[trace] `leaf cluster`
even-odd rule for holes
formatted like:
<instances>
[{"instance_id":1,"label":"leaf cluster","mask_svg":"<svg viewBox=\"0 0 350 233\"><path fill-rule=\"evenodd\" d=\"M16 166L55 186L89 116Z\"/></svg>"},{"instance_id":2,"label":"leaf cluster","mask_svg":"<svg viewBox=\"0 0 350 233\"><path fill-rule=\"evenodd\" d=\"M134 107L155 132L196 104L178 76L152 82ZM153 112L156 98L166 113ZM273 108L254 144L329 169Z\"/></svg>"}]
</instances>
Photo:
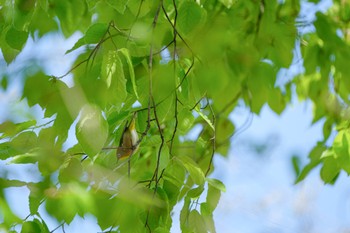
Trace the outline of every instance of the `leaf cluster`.
<instances>
[{"instance_id":1,"label":"leaf cluster","mask_svg":"<svg viewBox=\"0 0 350 233\"><path fill-rule=\"evenodd\" d=\"M256 115L265 104L280 115L291 100L294 88L299 98L312 100L315 107L314 123L324 118L324 140L318 144L310 154L311 161L298 175L301 181L311 169L322 163L321 178L331 184L342 169L350 173L348 122L349 87L347 65L350 56L348 38L349 7L342 8L337 0L328 15L318 13L314 32L299 36L297 24L301 3L291 0L282 1L182 0L120 0L18 0L12 1L0 0L0 46L5 61L10 65L22 50L29 37L35 40L47 34L58 31L67 37L79 30L83 35L68 52L81 51L70 70L58 77L52 76L42 67L36 72L24 72L22 97L31 106L40 106L46 118L19 122L6 121L0 124L0 159L12 164L32 164L41 180L35 183L1 177L0 183L0 212L4 213L1 228L10 230L20 223L22 232L50 232L38 207L44 206L47 212L57 220L62 230L73 221L75 216L95 215L101 230L112 232L169 232L172 225L172 213L175 205L184 200L180 216L180 227L183 232L215 232L213 213L225 188L219 180L208 177L214 169L213 156L227 156L230 148L230 138L238 131L228 116L240 104L248 107ZM117 161L116 152L125 126L135 114L139 150L127 160ZM3 192L10 187L28 187L30 215L24 221L13 214ZM275 85L280 70L291 66L296 48L300 44L305 71L280 87ZM338 133L331 148L325 146L331 131L335 125ZM75 132L76 144L66 147L71 129ZM1 86L6 89L10 74L1 77ZM63 81L66 76L72 76L73 85ZM39 120L47 123L38 124Z\"/></svg>"}]
</instances>

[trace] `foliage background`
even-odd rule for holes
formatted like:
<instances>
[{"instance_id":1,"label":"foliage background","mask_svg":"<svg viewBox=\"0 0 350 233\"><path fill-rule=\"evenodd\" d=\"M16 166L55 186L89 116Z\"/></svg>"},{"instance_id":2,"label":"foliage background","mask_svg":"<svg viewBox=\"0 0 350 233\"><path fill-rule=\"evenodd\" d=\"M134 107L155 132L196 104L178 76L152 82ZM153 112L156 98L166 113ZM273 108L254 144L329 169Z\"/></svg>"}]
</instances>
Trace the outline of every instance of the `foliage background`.
<instances>
[{"instance_id":1,"label":"foliage background","mask_svg":"<svg viewBox=\"0 0 350 233\"><path fill-rule=\"evenodd\" d=\"M295 25L309 23L298 21L299 2L287 1L281 3L261 1L257 6L255 2L205 1L202 8L192 1L174 2L163 2L163 17L157 17L161 5L144 1L144 6L130 2L119 5L109 1L72 2L16 1L14 7L7 1L2 9L3 15L1 48L6 61L10 63L22 48L30 32L39 37L57 26L51 16L57 14L62 31L67 37L79 28L87 33L74 45L73 50L87 44L95 44L85 48L72 70L63 76L50 74L41 68L35 60L19 72L26 77L23 94L30 106L38 104L45 110L45 116L50 124L41 125L28 116L29 121L17 124L7 121L2 124L2 158L13 164L37 164L42 178L39 183L8 179L6 173L2 182L2 188L26 186L30 191L29 202L30 214L23 224L22 231L26 232L33 228L48 231L38 209L43 204L48 212L64 224L69 224L75 215L94 214L103 230L110 227L123 232L143 229L144 223L149 231L168 231L172 221L169 217L173 206L185 196L185 201L181 213L180 224L182 231L214 231L212 213L224 188L218 180L204 179L209 170L214 150L223 156L227 155L229 145L226 140L235 133L234 126L227 118L232 109L236 107L239 99L255 113L259 114L263 105L267 103L271 109L280 114L291 100L295 86L299 99L311 99L314 107L314 122L323 121L324 126L323 137L310 155L311 161L302 171L297 157L293 157L294 167L300 182L312 169L321 163L321 178L327 183L334 183L340 171L348 169L346 64L347 52L347 36L348 4L337 1L327 15L317 14L314 31L299 35ZM143 138L139 157L133 157L131 171L125 166L115 173L112 153L101 151L102 147L117 144L123 124L133 111L138 111L143 108L147 110L140 111L138 129ZM292 63L295 38L301 47L305 71L296 77L282 81L280 86L275 85L278 72ZM146 187L155 191L147 197L147 188L132 189L123 183L128 169L135 181L145 180L149 183ZM180 152L181 146L193 146L193 141L181 138L188 133L192 126L201 127L201 133L193 140L198 142L194 151ZM3 198L4 228L23 223L11 211ZM153 48L162 48L169 39L176 52L172 52L173 59L167 61L153 53ZM76 134L79 144L71 148L65 144L71 124L77 119ZM95 12L104 11L90 27L90 11L74 11L91 7ZM2 85L5 90L14 74L6 71L2 79ZM75 156L83 151L89 156L87 168ZM334 128L338 131L333 144L326 144ZM98 211L98 205L114 206L110 212ZM44 16L49 16L47 25L38 25ZM136 215L140 221L130 229L131 221ZM88 67L82 69L79 60L88 62ZM167 16L179 24L174 29ZM74 86L68 82L71 71L73 75ZM200 208L196 207L197 197L202 197ZM138 201L139 206L130 205L130 200ZM229 100L222 92L233 94ZM132 28L131 32L124 31L123 27ZM131 105L137 100L141 107ZM63 212L57 206L67 206ZM127 209L122 215L117 209ZM177 5L179 12L178 22L176 13ZM208 34L199 40L198 35ZM233 19L238 23L228 24ZM113 170L113 178L108 175ZM136 21L130 20L133 14ZM92 188L97 192L86 191Z\"/></svg>"}]
</instances>

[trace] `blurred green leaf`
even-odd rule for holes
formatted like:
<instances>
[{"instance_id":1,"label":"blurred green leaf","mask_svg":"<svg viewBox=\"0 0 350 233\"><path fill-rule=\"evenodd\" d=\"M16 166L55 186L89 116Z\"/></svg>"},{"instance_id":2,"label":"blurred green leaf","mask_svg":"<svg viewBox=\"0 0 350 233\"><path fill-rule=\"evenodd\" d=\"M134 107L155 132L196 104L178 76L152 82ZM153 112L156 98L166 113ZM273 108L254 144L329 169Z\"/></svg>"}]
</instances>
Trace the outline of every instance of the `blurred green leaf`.
<instances>
[{"instance_id":1,"label":"blurred green leaf","mask_svg":"<svg viewBox=\"0 0 350 233\"><path fill-rule=\"evenodd\" d=\"M37 222L31 221L28 221L24 222L22 226L21 233L28 233L41 232L41 230L40 226Z\"/></svg>"},{"instance_id":2,"label":"blurred green leaf","mask_svg":"<svg viewBox=\"0 0 350 233\"><path fill-rule=\"evenodd\" d=\"M108 136L108 127L107 123L102 114L101 110L96 106L91 105L87 105L83 107L83 108L78 122L76 126L76 136L85 153L90 156L96 155L103 147L105 143Z\"/></svg>"},{"instance_id":3,"label":"blurred green leaf","mask_svg":"<svg viewBox=\"0 0 350 233\"><path fill-rule=\"evenodd\" d=\"M209 182L207 195L206 200L207 205L208 203L208 208L209 212L213 212L215 209L220 199L221 195L221 190L216 188L217 184L216 186L212 186Z\"/></svg>"},{"instance_id":4,"label":"blurred green leaf","mask_svg":"<svg viewBox=\"0 0 350 233\"><path fill-rule=\"evenodd\" d=\"M113 7L115 9L122 14L123 14L126 9L127 3L130 1L128 0L118 0L120 1L107 0L107 3Z\"/></svg>"},{"instance_id":5,"label":"blurred green leaf","mask_svg":"<svg viewBox=\"0 0 350 233\"><path fill-rule=\"evenodd\" d=\"M0 125L0 131L2 134L0 137L1 138L10 137L8 136L13 136L26 129L35 125L36 123L36 121L35 120L31 120L29 121L18 123L14 123L10 121L6 121L1 124Z\"/></svg>"},{"instance_id":6,"label":"blurred green leaf","mask_svg":"<svg viewBox=\"0 0 350 233\"><path fill-rule=\"evenodd\" d=\"M329 157L325 159L323 163L323 167L321 169L321 173L320 173L322 180L326 183L328 183L333 184L338 176L340 171L340 168L337 163L335 159L331 157Z\"/></svg>"},{"instance_id":7,"label":"blurred green leaf","mask_svg":"<svg viewBox=\"0 0 350 233\"><path fill-rule=\"evenodd\" d=\"M196 2L192 1L184 1L180 6L178 10L179 12L178 20L179 30L186 35L194 32L196 28L200 25L202 21L204 21L205 16L205 12Z\"/></svg>"},{"instance_id":8,"label":"blurred green leaf","mask_svg":"<svg viewBox=\"0 0 350 233\"><path fill-rule=\"evenodd\" d=\"M206 226L205 222L203 218L197 210L192 210L189 214L189 227L191 230L199 233L203 233L207 232Z\"/></svg>"},{"instance_id":9,"label":"blurred green leaf","mask_svg":"<svg viewBox=\"0 0 350 233\"><path fill-rule=\"evenodd\" d=\"M84 36L78 40L75 44L71 49L67 50L66 54L70 53L71 52L84 45L91 44L95 44L101 41L106 34L108 29L108 25L103 23L98 23L90 26L87 30Z\"/></svg>"},{"instance_id":10,"label":"blurred green leaf","mask_svg":"<svg viewBox=\"0 0 350 233\"><path fill-rule=\"evenodd\" d=\"M13 27L7 31L6 38L6 40L9 46L10 46L14 49L21 50L26 42L28 38L28 32L18 30Z\"/></svg>"}]
</instances>

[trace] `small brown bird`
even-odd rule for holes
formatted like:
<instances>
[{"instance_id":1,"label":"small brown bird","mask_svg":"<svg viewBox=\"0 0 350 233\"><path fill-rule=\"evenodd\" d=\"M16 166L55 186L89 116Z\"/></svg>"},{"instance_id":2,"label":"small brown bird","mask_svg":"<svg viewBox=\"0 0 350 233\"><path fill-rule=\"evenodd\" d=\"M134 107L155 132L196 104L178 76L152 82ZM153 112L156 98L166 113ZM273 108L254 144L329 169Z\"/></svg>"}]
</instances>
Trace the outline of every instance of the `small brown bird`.
<instances>
[{"instance_id":1,"label":"small brown bird","mask_svg":"<svg viewBox=\"0 0 350 233\"><path fill-rule=\"evenodd\" d=\"M120 140L119 146L117 150L117 156L118 160L124 158L128 157L134 154L138 148L138 139L139 141L137 130L136 132L135 121L136 115L135 113L129 125L126 122L126 125Z\"/></svg>"}]
</instances>

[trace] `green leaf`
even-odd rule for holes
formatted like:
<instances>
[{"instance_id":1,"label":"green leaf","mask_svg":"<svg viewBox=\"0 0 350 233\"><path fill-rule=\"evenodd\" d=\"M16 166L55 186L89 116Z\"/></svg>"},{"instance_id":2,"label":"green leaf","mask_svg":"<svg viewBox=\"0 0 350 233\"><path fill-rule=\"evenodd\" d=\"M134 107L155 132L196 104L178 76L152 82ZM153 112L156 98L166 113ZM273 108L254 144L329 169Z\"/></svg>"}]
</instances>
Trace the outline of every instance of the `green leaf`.
<instances>
[{"instance_id":1,"label":"green leaf","mask_svg":"<svg viewBox=\"0 0 350 233\"><path fill-rule=\"evenodd\" d=\"M81 174L82 176L83 170L80 160L76 158L72 158L66 163L68 163L65 167L61 168L59 172L59 176L58 178L61 184L64 183L68 183L74 181L79 181Z\"/></svg>"},{"instance_id":2,"label":"green leaf","mask_svg":"<svg viewBox=\"0 0 350 233\"><path fill-rule=\"evenodd\" d=\"M7 90L8 84L8 80L10 78L5 75L1 78L0 85L3 89L5 92Z\"/></svg>"},{"instance_id":3,"label":"green leaf","mask_svg":"<svg viewBox=\"0 0 350 233\"><path fill-rule=\"evenodd\" d=\"M203 218L197 210L192 210L189 214L189 226L192 231L192 232L201 233L207 233L206 225L204 220Z\"/></svg>"},{"instance_id":4,"label":"green leaf","mask_svg":"<svg viewBox=\"0 0 350 233\"><path fill-rule=\"evenodd\" d=\"M50 232L45 222L42 220L42 223L38 218L37 220L36 218L32 221L35 222L40 226L41 232L42 233L50 233Z\"/></svg>"},{"instance_id":5,"label":"green leaf","mask_svg":"<svg viewBox=\"0 0 350 233\"><path fill-rule=\"evenodd\" d=\"M231 8L233 4L237 2L237 0L219 0L226 8L230 9Z\"/></svg>"},{"instance_id":6,"label":"green leaf","mask_svg":"<svg viewBox=\"0 0 350 233\"><path fill-rule=\"evenodd\" d=\"M32 233L41 232L41 228L39 224L37 222L33 221L28 221L24 222L22 226L21 233Z\"/></svg>"},{"instance_id":7,"label":"green leaf","mask_svg":"<svg viewBox=\"0 0 350 233\"><path fill-rule=\"evenodd\" d=\"M212 186L209 182L208 185L208 191L206 201L207 204L208 202L208 210L211 212L213 212L215 209L216 208L221 196L221 190L216 187L217 185L216 183L215 186Z\"/></svg>"},{"instance_id":8,"label":"green leaf","mask_svg":"<svg viewBox=\"0 0 350 233\"><path fill-rule=\"evenodd\" d=\"M110 102L117 107L121 108L122 104L125 100L127 96L126 85L126 81L123 69L123 66L118 54L116 51L109 51L103 58L102 62L101 73L102 77L105 81L110 91Z\"/></svg>"},{"instance_id":9,"label":"green leaf","mask_svg":"<svg viewBox=\"0 0 350 233\"><path fill-rule=\"evenodd\" d=\"M63 185L58 189L52 188L45 191L46 198L46 208L47 212L53 216L59 221L64 221L68 224L72 222L76 214L83 216L88 212L96 211L95 210L92 196L90 194L86 189L86 187L82 186L77 183L73 183ZM105 208L104 211L108 213L110 212L105 210L109 208Z\"/></svg>"},{"instance_id":10,"label":"green leaf","mask_svg":"<svg viewBox=\"0 0 350 233\"><path fill-rule=\"evenodd\" d=\"M16 158L17 159L28 157L31 157L34 153L34 148L37 147L37 139L38 141L36 134L32 132L24 132L18 135L9 142L5 142L0 144L0 159L4 160L8 158L12 157L12 160ZM14 157L14 156L18 156L19 157Z\"/></svg>"},{"instance_id":11,"label":"green leaf","mask_svg":"<svg viewBox=\"0 0 350 233\"><path fill-rule=\"evenodd\" d=\"M297 177L299 176L300 172L300 167L301 161L299 156L295 155L293 155L291 159L293 167L293 169Z\"/></svg>"},{"instance_id":12,"label":"green leaf","mask_svg":"<svg viewBox=\"0 0 350 233\"><path fill-rule=\"evenodd\" d=\"M41 205L43 200L45 197L44 192L45 194L45 190L51 185L49 178L45 178L44 181L37 183L29 183L27 186L30 191L29 198L29 209L31 214L33 215L37 213L40 205Z\"/></svg>"},{"instance_id":13,"label":"green leaf","mask_svg":"<svg viewBox=\"0 0 350 233\"><path fill-rule=\"evenodd\" d=\"M106 34L108 29L108 24L101 23L97 23L90 26L83 37L79 39L71 49L67 50L66 54L70 53L71 52L84 45L89 44L95 44L101 41Z\"/></svg>"},{"instance_id":14,"label":"green leaf","mask_svg":"<svg viewBox=\"0 0 350 233\"><path fill-rule=\"evenodd\" d=\"M31 163L33 164L39 161L39 155L37 150L32 150L34 151L23 154L17 155L15 156L11 159L10 164L27 164Z\"/></svg>"},{"instance_id":15,"label":"green leaf","mask_svg":"<svg viewBox=\"0 0 350 233\"><path fill-rule=\"evenodd\" d=\"M190 176L197 185L201 185L204 183L204 179L205 177L203 172L199 166L190 158L187 156L183 156L181 157L176 157L182 164L188 172L189 172Z\"/></svg>"},{"instance_id":16,"label":"green leaf","mask_svg":"<svg viewBox=\"0 0 350 233\"><path fill-rule=\"evenodd\" d=\"M166 180L170 182L174 185L179 189L183 184L185 179L185 170L183 166L181 166L181 164L175 161L171 161L165 171L163 177Z\"/></svg>"},{"instance_id":17,"label":"green leaf","mask_svg":"<svg viewBox=\"0 0 350 233\"><path fill-rule=\"evenodd\" d=\"M215 130L214 127L214 126L210 119L200 111L199 107L196 107L195 109L196 111L199 115L200 116L205 120L213 131Z\"/></svg>"},{"instance_id":18,"label":"green leaf","mask_svg":"<svg viewBox=\"0 0 350 233\"><path fill-rule=\"evenodd\" d=\"M178 121L178 129L181 134L186 134L193 126L193 122L194 124L195 119L192 113L187 109L182 109L182 110L178 112L178 119L182 119Z\"/></svg>"},{"instance_id":19,"label":"green leaf","mask_svg":"<svg viewBox=\"0 0 350 233\"><path fill-rule=\"evenodd\" d=\"M295 183L297 183L303 180L308 175L311 170L321 163L321 157L323 153L326 149L324 145L320 144L317 144L312 150L309 155L310 161L302 170L299 175Z\"/></svg>"},{"instance_id":20,"label":"green leaf","mask_svg":"<svg viewBox=\"0 0 350 233\"><path fill-rule=\"evenodd\" d=\"M211 186L221 191L222 192L226 192L226 188L224 184L219 180L218 179L210 178L207 177L206 180L210 186Z\"/></svg>"},{"instance_id":21,"label":"green leaf","mask_svg":"<svg viewBox=\"0 0 350 233\"><path fill-rule=\"evenodd\" d=\"M19 180L15 180L0 178L0 188L2 189L10 187L21 187L27 185L27 183Z\"/></svg>"},{"instance_id":22,"label":"green leaf","mask_svg":"<svg viewBox=\"0 0 350 233\"><path fill-rule=\"evenodd\" d=\"M204 203L206 202L202 203L201 203L200 207L200 211L203 218L205 222L206 227L210 233L216 233L214 220L213 217L213 213L209 211L208 203Z\"/></svg>"},{"instance_id":23,"label":"green leaf","mask_svg":"<svg viewBox=\"0 0 350 233\"><path fill-rule=\"evenodd\" d=\"M35 125L36 123L36 121L35 120L31 120L29 121L18 123L14 123L10 121L7 121L1 124L0 125L0 132L3 133L0 137L1 138L9 137L13 136L26 129Z\"/></svg>"},{"instance_id":24,"label":"green leaf","mask_svg":"<svg viewBox=\"0 0 350 233\"><path fill-rule=\"evenodd\" d=\"M339 166L339 167L346 171L349 175L350 173L350 156L349 139L350 137L348 132L346 131L342 131L340 132L339 132L335 139L333 143L334 159L335 157ZM326 156L321 156L324 157Z\"/></svg>"},{"instance_id":25,"label":"green leaf","mask_svg":"<svg viewBox=\"0 0 350 233\"><path fill-rule=\"evenodd\" d=\"M200 25L203 20L204 22L205 12L196 2L192 1L184 1L180 6L178 10L178 25L179 31L187 35L194 32L196 28Z\"/></svg>"},{"instance_id":26,"label":"green leaf","mask_svg":"<svg viewBox=\"0 0 350 233\"><path fill-rule=\"evenodd\" d=\"M88 11L86 1L77 0L73 0L67 1L64 0L60 1L55 1L48 5L48 13L57 17L60 23L60 27L65 36L67 37L78 30L84 30L85 23L91 23L91 16Z\"/></svg>"},{"instance_id":27,"label":"green leaf","mask_svg":"<svg viewBox=\"0 0 350 233\"><path fill-rule=\"evenodd\" d=\"M189 210L191 202L190 198L186 197L184 200L184 204L183 207L180 212L180 227L182 232L189 232L189 218L190 210Z\"/></svg>"},{"instance_id":28,"label":"green leaf","mask_svg":"<svg viewBox=\"0 0 350 233\"><path fill-rule=\"evenodd\" d=\"M105 143L108 136L108 126L106 121L102 115L101 110L97 106L91 105L85 105L82 110L80 118L76 126L76 136L80 145L81 145L85 153L89 156L93 156L97 154L103 147Z\"/></svg>"},{"instance_id":29,"label":"green leaf","mask_svg":"<svg viewBox=\"0 0 350 233\"><path fill-rule=\"evenodd\" d=\"M338 176L340 171L340 167L339 167L335 158L331 157L328 157L324 159L323 166L321 169L321 177L324 182L327 183L333 184Z\"/></svg>"},{"instance_id":30,"label":"green leaf","mask_svg":"<svg viewBox=\"0 0 350 233\"><path fill-rule=\"evenodd\" d=\"M168 229L164 227L157 227L154 232L155 233L169 233L169 229Z\"/></svg>"},{"instance_id":31,"label":"green leaf","mask_svg":"<svg viewBox=\"0 0 350 233\"><path fill-rule=\"evenodd\" d=\"M38 32L39 36L40 37L41 37L50 32L59 30L58 29L58 25L54 18L50 17L50 16L47 11L46 11L41 7L36 7L32 18L29 27L30 32L33 33Z\"/></svg>"},{"instance_id":32,"label":"green leaf","mask_svg":"<svg viewBox=\"0 0 350 233\"><path fill-rule=\"evenodd\" d=\"M10 47L11 46L14 49L21 50L26 42L28 38L28 32L18 30L13 27L11 27L7 32L6 37L6 41Z\"/></svg>"},{"instance_id":33,"label":"green leaf","mask_svg":"<svg viewBox=\"0 0 350 233\"><path fill-rule=\"evenodd\" d=\"M204 185L201 185L193 189L189 190L187 196L191 198L196 198L201 197L199 196L203 193L204 189Z\"/></svg>"},{"instance_id":34,"label":"green leaf","mask_svg":"<svg viewBox=\"0 0 350 233\"><path fill-rule=\"evenodd\" d=\"M128 66L129 74L131 81L134 92L135 95L137 99L139 99L137 91L137 89L134 70L133 64L129 53L129 50L125 48L122 48L117 51L119 52L123 55L126 60L126 62Z\"/></svg>"},{"instance_id":35,"label":"green leaf","mask_svg":"<svg viewBox=\"0 0 350 233\"><path fill-rule=\"evenodd\" d=\"M124 13L126 9L127 3L128 5L129 0L119 0L117 1L113 0L107 0L107 3L120 13L123 14L124 14Z\"/></svg>"}]
</instances>

